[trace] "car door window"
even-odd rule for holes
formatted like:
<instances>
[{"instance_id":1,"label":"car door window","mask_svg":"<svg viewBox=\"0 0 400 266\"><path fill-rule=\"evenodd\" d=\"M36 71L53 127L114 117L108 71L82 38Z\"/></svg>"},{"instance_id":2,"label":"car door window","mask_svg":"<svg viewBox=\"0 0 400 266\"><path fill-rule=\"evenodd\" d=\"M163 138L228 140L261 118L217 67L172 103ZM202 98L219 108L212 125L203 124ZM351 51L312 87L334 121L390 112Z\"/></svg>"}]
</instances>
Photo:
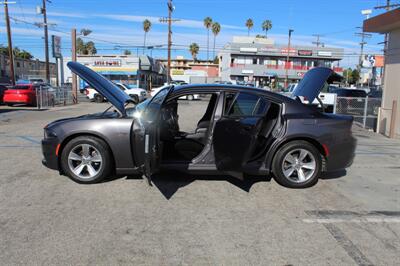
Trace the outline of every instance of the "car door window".
<instances>
[{"instance_id":1,"label":"car door window","mask_svg":"<svg viewBox=\"0 0 400 266\"><path fill-rule=\"evenodd\" d=\"M269 106L269 102L262 98L256 95L248 93L241 93L232 101L232 94L228 94L226 97L225 114L227 116L233 117L242 116L260 116L265 114Z\"/></svg>"}]
</instances>

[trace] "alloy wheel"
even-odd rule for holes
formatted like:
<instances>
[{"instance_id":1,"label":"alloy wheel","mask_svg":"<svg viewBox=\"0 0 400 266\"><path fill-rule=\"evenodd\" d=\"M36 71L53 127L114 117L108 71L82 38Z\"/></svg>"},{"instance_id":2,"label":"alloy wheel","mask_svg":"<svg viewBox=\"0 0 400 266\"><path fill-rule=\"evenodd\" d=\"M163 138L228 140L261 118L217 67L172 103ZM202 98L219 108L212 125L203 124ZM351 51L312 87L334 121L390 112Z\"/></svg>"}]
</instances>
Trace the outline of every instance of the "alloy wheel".
<instances>
[{"instance_id":1,"label":"alloy wheel","mask_svg":"<svg viewBox=\"0 0 400 266\"><path fill-rule=\"evenodd\" d=\"M288 152L284 158L282 162L282 171L285 177L291 181L298 183L302 183L308 181L312 177L316 170L316 160L313 154L309 151L305 149L296 149Z\"/></svg>"},{"instance_id":2,"label":"alloy wheel","mask_svg":"<svg viewBox=\"0 0 400 266\"><path fill-rule=\"evenodd\" d=\"M83 179L89 179L94 177L100 172L102 165L103 161L101 153L93 146L89 144L80 144L72 148L68 156L68 165L71 171L77 176Z\"/></svg>"}]
</instances>

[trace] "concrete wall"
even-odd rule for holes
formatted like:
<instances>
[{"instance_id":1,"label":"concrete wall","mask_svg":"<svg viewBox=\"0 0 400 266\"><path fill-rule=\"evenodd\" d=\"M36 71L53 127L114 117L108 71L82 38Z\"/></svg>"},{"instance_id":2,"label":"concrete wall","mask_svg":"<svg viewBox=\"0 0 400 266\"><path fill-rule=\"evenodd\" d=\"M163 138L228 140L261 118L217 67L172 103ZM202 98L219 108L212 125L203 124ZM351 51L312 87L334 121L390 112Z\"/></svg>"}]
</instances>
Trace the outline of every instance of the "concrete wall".
<instances>
[{"instance_id":1,"label":"concrete wall","mask_svg":"<svg viewBox=\"0 0 400 266\"><path fill-rule=\"evenodd\" d=\"M386 64L384 78L384 87L382 107L383 109L381 115L380 126L381 133L388 135L390 129L391 111L386 109L391 109L393 100L397 100L396 129L395 131L397 135L400 135L400 29L390 32L389 37L388 50L386 60Z\"/></svg>"}]
</instances>

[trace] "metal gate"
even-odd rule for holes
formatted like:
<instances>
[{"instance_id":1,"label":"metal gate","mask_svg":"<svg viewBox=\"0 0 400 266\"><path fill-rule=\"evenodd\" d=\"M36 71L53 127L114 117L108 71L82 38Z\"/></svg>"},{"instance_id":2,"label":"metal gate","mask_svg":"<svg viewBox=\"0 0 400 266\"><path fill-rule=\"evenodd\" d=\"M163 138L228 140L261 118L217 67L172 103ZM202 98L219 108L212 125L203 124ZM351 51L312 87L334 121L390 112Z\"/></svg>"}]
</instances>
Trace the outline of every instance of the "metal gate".
<instances>
[{"instance_id":1,"label":"metal gate","mask_svg":"<svg viewBox=\"0 0 400 266\"><path fill-rule=\"evenodd\" d=\"M68 105L73 104L72 90L72 86L67 86L53 87L46 85L40 85L36 90L36 106L40 109L46 109L61 105Z\"/></svg>"},{"instance_id":2,"label":"metal gate","mask_svg":"<svg viewBox=\"0 0 400 266\"><path fill-rule=\"evenodd\" d=\"M360 125L364 128L376 130L377 124L377 120L379 109L381 105L381 98L373 98L365 97L367 98L359 97L361 98L355 97L337 97L334 108L336 114L350 115L354 117L354 122Z\"/></svg>"}]
</instances>

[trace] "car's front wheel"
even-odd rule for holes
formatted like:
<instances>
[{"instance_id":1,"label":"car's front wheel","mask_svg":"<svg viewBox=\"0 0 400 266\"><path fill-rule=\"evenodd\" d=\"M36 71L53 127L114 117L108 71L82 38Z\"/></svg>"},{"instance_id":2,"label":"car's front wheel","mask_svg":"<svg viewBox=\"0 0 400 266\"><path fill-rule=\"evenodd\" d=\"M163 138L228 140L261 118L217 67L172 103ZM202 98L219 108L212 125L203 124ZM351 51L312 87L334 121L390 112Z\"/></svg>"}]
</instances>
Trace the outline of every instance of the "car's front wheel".
<instances>
[{"instance_id":1,"label":"car's front wheel","mask_svg":"<svg viewBox=\"0 0 400 266\"><path fill-rule=\"evenodd\" d=\"M105 100L104 99L101 95L97 94L94 96L94 101L97 103L101 103Z\"/></svg>"},{"instance_id":2,"label":"car's front wheel","mask_svg":"<svg viewBox=\"0 0 400 266\"><path fill-rule=\"evenodd\" d=\"M107 144L102 140L98 138L89 136L82 136L73 139L67 143L62 152L61 157L61 165L64 172L73 180L80 183L96 183L100 182L109 176L112 171L112 160L111 153Z\"/></svg>"},{"instance_id":3,"label":"car's front wheel","mask_svg":"<svg viewBox=\"0 0 400 266\"><path fill-rule=\"evenodd\" d=\"M292 141L282 146L275 155L272 166L272 171L277 182L284 186L294 188L304 188L312 186L317 183L322 167L322 160L321 155L317 148L309 142L303 141Z\"/></svg>"}]
</instances>

